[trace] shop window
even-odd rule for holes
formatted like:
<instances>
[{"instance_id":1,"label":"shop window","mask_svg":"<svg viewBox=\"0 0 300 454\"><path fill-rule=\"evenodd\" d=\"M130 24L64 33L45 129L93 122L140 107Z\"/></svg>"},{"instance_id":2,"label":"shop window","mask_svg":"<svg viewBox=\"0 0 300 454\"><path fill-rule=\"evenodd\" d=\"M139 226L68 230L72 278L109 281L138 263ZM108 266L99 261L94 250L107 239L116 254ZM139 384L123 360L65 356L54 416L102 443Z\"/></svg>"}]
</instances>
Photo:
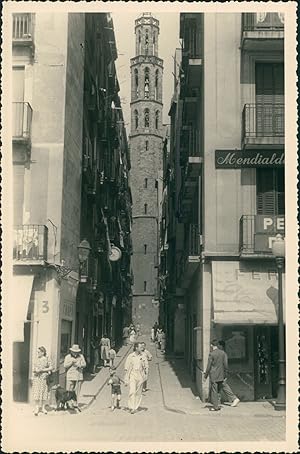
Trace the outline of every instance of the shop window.
<instances>
[{"instance_id":1,"label":"shop window","mask_svg":"<svg viewBox=\"0 0 300 454\"><path fill-rule=\"evenodd\" d=\"M145 128L149 128L150 123L150 119L149 117L150 115L149 110L147 107L144 112L144 124Z\"/></svg>"},{"instance_id":2,"label":"shop window","mask_svg":"<svg viewBox=\"0 0 300 454\"><path fill-rule=\"evenodd\" d=\"M136 130L138 127L139 121L138 116L138 112L136 109L134 112L135 128Z\"/></svg>"},{"instance_id":3,"label":"shop window","mask_svg":"<svg viewBox=\"0 0 300 454\"><path fill-rule=\"evenodd\" d=\"M276 215L281 215L285 213L285 199L284 176L284 168L274 169L267 169L261 168L256 170L257 205L257 214Z\"/></svg>"},{"instance_id":4,"label":"shop window","mask_svg":"<svg viewBox=\"0 0 300 454\"><path fill-rule=\"evenodd\" d=\"M149 99L149 95L150 77L149 69L150 68L146 67L144 73L144 95L145 99Z\"/></svg>"}]
</instances>

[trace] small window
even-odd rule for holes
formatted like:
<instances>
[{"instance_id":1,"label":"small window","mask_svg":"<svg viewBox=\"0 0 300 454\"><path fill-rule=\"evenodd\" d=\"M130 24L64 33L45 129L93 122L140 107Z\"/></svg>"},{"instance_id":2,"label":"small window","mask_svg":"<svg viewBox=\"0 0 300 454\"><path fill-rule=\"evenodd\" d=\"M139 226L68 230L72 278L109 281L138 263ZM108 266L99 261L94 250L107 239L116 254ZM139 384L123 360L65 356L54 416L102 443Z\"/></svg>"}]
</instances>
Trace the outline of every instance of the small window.
<instances>
[{"instance_id":1,"label":"small window","mask_svg":"<svg viewBox=\"0 0 300 454\"><path fill-rule=\"evenodd\" d=\"M138 92L139 82L138 75L138 71L136 68L134 72L135 81L135 85L136 97L138 97Z\"/></svg>"},{"instance_id":2,"label":"small window","mask_svg":"<svg viewBox=\"0 0 300 454\"><path fill-rule=\"evenodd\" d=\"M147 244L144 244L144 253L146 256L147 252Z\"/></svg>"},{"instance_id":3,"label":"small window","mask_svg":"<svg viewBox=\"0 0 300 454\"><path fill-rule=\"evenodd\" d=\"M148 180L146 177L144 180L144 188L147 188L148 184Z\"/></svg>"},{"instance_id":4,"label":"small window","mask_svg":"<svg viewBox=\"0 0 300 454\"><path fill-rule=\"evenodd\" d=\"M158 84L159 72L160 71L156 70L155 75L155 99L158 100Z\"/></svg>"},{"instance_id":5,"label":"small window","mask_svg":"<svg viewBox=\"0 0 300 454\"><path fill-rule=\"evenodd\" d=\"M159 125L159 111L156 111L155 116L155 128L158 129Z\"/></svg>"},{"instance_id":6,"label":"small window","mask_svg":"<svg viewBox=\"0 0 300 454\"><path fill-rule=\"evenodd\" d=\"M150 121L149 116L150 115L149 110L147 107L144 112L144 124L145 128L149 128Z\"/></svg>"},{"instance_id":7,"label":"small window","mask_svg":"<svg viewBox=\"0 0 300 454\"><path fill-rule=\"evenodd\" d=\"M144 204L144 214L147 214L148 209L148 205L146 204Z\"/></svg>"},{"instance_id":8,"label":"small window","mask_svg":"<svg viewBox=\"0 0 300 454\"><path fill-rule=\"evenodd\" d=\"M147 281L144 281L144 292L148 291L147 290Z\"/></svg>"},{"instance_id":9,"label":"small window","mask_svg":"<svg viewBox=\"0 0 300 454\"><path fill-rule=\"evenodd\" d=\"M146 67L144 73L145 73L144 78L144 93L145 99L149 99L149 95L150 77L150 72L148 67Z\"/></svg>"},{"instance_id":10,"label":"small window","mask_svg":"<svg viewBox=\"0 0 300 454\"><path fill-rule=\"evenodd\" d=\"M147 152L149 148L149 142L147 139L145 142L145 148Z\"/></svg>"}]
</instances>

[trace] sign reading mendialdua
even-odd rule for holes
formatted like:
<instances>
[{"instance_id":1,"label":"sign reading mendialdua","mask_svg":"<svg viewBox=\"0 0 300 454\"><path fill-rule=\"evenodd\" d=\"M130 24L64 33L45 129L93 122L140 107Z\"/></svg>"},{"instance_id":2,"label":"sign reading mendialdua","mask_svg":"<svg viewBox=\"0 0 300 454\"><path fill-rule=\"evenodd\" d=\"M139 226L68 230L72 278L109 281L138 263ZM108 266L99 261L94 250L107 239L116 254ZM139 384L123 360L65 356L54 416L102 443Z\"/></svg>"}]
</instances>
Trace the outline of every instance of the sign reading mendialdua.
<instances>
[{"instance_id":1,"label":"sign reading mendialdua","mask_svg":"<svg viewBox=\"0 0 300 454\"><path fill-rule=\"evenodd\" d=\"M228 168L226 169L249 167L278 167L284 165L284 152L281 150L264 150L257 152L250 151L230 150L215 150L215 167L218 168Z\"/></svg>"}]
</instances>

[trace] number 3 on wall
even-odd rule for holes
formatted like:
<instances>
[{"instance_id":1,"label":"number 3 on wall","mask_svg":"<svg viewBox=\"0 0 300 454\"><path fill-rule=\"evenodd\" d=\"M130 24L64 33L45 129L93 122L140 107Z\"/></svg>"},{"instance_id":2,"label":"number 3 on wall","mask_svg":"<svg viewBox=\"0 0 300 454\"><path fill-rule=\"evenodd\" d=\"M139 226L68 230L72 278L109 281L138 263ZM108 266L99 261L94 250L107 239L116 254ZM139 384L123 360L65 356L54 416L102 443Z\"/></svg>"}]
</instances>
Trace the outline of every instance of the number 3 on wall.
<instances>
[{"instance_id":1,"label":"number 3 on wall","mask_svg":"<svg viewBox=\"0 0 300 454\"><path fill-rule=\"evenodd\" d=\"M42 301L42 312L44 313L48 313L49 311L49 305L48 301Z\"/></svg>"}]
</instances>

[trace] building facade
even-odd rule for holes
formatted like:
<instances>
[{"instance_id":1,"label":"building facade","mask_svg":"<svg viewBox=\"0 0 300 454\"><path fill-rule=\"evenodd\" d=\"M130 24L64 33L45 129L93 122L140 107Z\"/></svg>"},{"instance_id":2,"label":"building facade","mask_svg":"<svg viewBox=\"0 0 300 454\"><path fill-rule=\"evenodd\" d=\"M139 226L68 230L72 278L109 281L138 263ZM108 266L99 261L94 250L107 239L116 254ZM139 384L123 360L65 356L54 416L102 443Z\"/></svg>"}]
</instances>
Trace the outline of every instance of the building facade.
<instances>
[{"instance_id":1,"label":"building facade","mask_svg":"<svg viewBox=\"0 0 300 454\"><path fill-rule=\"evenodd\" d=\"M13 387L14 401L30 401L32 369L38 347L44 345L53 362L57 381L64 385L65 372L63 366L64 356L73 342L78 342L90 364L90 338L105 331L116 339L121 334L115 314L130 304L130 279L123 285L123 278L130 273L130 231L131 205L128 178L130 159L118 96L118 86L114 64L116 57L113 26L110 16L106 14L15 13L12 18L13 89L12 110L13 199L14 215L13 276L13 298L19 306L15 314L13 340ZM120 237L124 235L122 261L112 265L109 256L113 232L108 227L110 216L116 216L118 229L113 233L116 246ZM88 261L79 263L78 247L85 238L90 246ZM107 196L106 184L114 187ZM100 43L94 59L95 41ZM115 173L115 178L110 178L108 168ZM114 207L105 211L108 204Z\"/></svg>"},{"instance_id":2,"label":"building facade","mask_svg":"<svg viewBox=\"0 0 300 454\"><path fill-rule=\"evenodd\" d=\"M177 85L178 89L171 106L171 140L170 164L175 176L175 203L169 214L168 253L176 262L176 292L170 278L163 292L168 301L164 306L164 316L168 323L168 341L171 349L175 349L174 342L180 330L185 330L184 354L191 374L204 401L208 396L207 384L202 383L212 338L225 339L231 374L228 381L242 401L276 397L278 378L278 289L276 266L271 248L273 239L278 232L284 236L285 227L284 188L284 16L279 13L210 14L182 13L180 17L180 37L182 41L182 53ZM185 313L178 326L175 322L181 311Z\"/></svg>"},{"instance_id":3,"label":"building facade","mask_svg":"<svg viewBox=\"0 0 300 454\"><path fill-rule=\"evenodd\" d=\"M134 323L140 323L142 331L149 331L151 327L158 318L158 282L159 212L161 186L162 158L162 140L163 136L162 121L162 96L163 62L158 56L159 22L149 13L144 13L135 21L136 55L131 61L131 123L130 146L132 165L131 177L132 185L133 211L133 228L132 232L133 246L133 267L134 281L132 305L132 318Z\"/></svg>"}]
</instances>

